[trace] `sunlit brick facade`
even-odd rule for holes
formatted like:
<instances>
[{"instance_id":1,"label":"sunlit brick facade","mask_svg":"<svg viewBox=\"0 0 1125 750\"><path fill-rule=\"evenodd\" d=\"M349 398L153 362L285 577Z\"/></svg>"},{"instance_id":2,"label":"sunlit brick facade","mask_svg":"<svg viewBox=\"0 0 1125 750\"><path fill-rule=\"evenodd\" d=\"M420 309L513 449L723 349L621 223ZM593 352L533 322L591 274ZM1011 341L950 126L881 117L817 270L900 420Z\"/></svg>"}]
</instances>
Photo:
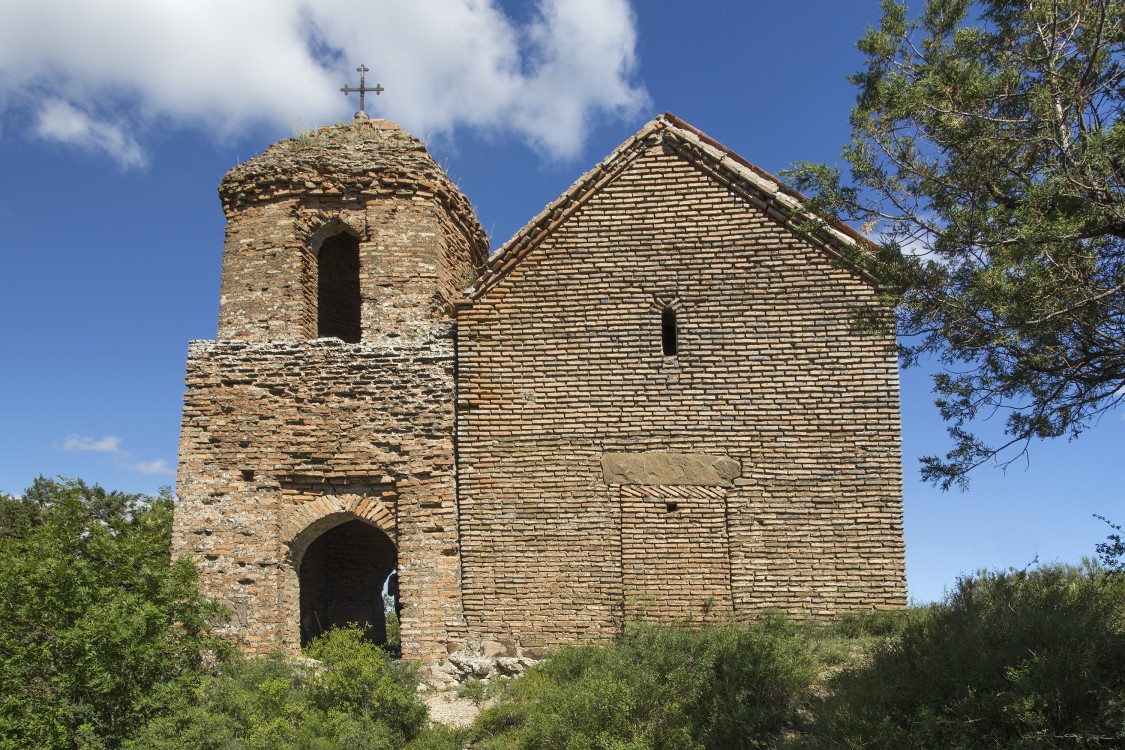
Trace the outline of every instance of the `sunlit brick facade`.
<instances>
[{"instance_id":1,"label":"sunlit brick facade","mask_svg":"<svg viewBox=\"0 0 1125 750\"><path fill-rule=\"evenodd\" d=\"M801 199L769 176L670 114L651 121L491 256L471 207L416 140L389 122L361 120L281 143L228 173L220 189L228 219L218 339L190 344L174 544L199 563L204 588L234 612L227 631L247 652L292 651L331 624L362 619L375 640L382 638L382 603L371 601L392 568L398 568L404 657L433 663L436 678L457 677L446 656L524 663L558 644L616 636L629 619L691 622L752 616L768 608L817 617L847 610L905 605L897 367L892 337L856 330L857 310L888 316L872 283L843 260L863 240L843 225L799 233Z\"/></svg>"}]
</instances>

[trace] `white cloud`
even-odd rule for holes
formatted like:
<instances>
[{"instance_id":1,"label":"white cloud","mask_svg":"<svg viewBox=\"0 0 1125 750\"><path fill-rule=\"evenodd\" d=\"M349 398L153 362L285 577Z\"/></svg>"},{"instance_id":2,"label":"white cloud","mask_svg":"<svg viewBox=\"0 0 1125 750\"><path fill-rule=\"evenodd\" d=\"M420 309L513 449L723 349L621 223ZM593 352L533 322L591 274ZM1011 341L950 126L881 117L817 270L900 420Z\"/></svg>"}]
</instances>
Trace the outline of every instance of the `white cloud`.
<instances>
[{"instance_id":1,"label":"white cloud","mask_svg":"<svg viewBox=\"0 0 1125 750\"><path fill-rule=\"evenodd\" d=\"M159 474L172 474L173 470L165 459L157 459L149 461L143 461L126 464L126 468L133 472L152 475Z\"/></svg>"},{"instance_id":2,"label":"white cloud","mask_svg":"<svg viewBox=\"0 0 1125 750\"><path fill-rule=\"evenodd\" d=\"M125 450L121 447L121 438L109 435L98 438L75 434L71 434L54 444L56 448L69 451L95 452L109 454L115 463L132 472L151 475L156 474L174 474L173 469L165 459L160 458L147 461L133 461L133 453Z\"/></svg>"},{"instance_id":3,"label":"white cloud","mask_svg":"<svg viewBox=\"0 0 1125 750\"><path fill-rule=\"evenodd\" d=\"M45 139L58 141L92 151L100 151L110 156L124 168L141 167L147 165L147 158L138 143L118 125L97 120L66 102L57 99L48 101L41 106L35 130L36 134Z\"/></svg>"},{"instance_id":4,"label":"white cloud","mask_svg":"<svg viewBox=\"0 0 1125 750\"><path fill-rule=\"evenodd\" d=\"M529 35L537 65L526 86L515 113L517 125L550 152L557 154L575 154L582 145L584 126L592 112L602 110L624 118L647 104L647 95L632 86L629 81L637 63L634 53L636 38L632 10L626 3L600 0L548 0L542 6L543 16L531 26Z\"/></svg>"},{"instance_id":5,"label":"white cloud","mask_svg":"<svg viewBox=\"0 0 1125 750\"><path fill-rule=\"evenodd\" d=\"M376 115L389 117L418 134L450 134L460 127L511 134L557 158L577 155L593 117L633 117L649 100L636 78L636 28L629 0L538 0L530 22L520 26L493 0L318 0L195 0L186 3L163 0L41 0L0 4L0 118L20 103L39 102L39 134L108 153L127 167L143 163L143 133L167 123L200 127L220 137L253 123L329 122L349 118L358 103L355 95L344 98L339 86L357 83L354 67L363 62L371 69L368 84L381 83L387 91L368 106Z\"/></svg>"},{"instance_id":6,"label":"white cloud","mask_svg":"<svg viewBox=\"0 0 1125 750\"><path fill-rule=\"evenodd\" d=\"M112 453L117 454L120 450L120 438L115 436L107 435L100 438L71 434L56 443L56 447L70 451L86 451Z\"/></svg>"}]
</instances>

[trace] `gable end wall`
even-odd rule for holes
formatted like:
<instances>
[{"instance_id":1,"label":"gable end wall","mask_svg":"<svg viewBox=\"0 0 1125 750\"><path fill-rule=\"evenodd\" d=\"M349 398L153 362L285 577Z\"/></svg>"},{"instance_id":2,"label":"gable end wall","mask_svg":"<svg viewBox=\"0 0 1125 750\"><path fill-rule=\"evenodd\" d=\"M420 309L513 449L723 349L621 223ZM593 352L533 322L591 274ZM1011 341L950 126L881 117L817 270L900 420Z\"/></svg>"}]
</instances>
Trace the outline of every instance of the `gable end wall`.
<instances>
[{"instance_id":1,"label":"gable end wall","mask_svg":"<svg viewBox=\"0 0 1125 750\"><path fill-rule=\"evenodd\" d=\"M857 333L852 326L854 307L879 305L870 286L680 157L655 145L580 208L458 319L458 459L463 602L467 626L485 637L515 640L525 647L616 635L627 618L702 620L778 608L798 615L905 605L897 364L891 340ZM664 452L727 458L738 463L739 475L713 490L653 488L651 492L619 483L603 469L604 455ZM661 354L661 307L667 302L677 307L679 356ZM705 545L707 556L686 572L680 562Z\"/></svg>"}]
</instances>

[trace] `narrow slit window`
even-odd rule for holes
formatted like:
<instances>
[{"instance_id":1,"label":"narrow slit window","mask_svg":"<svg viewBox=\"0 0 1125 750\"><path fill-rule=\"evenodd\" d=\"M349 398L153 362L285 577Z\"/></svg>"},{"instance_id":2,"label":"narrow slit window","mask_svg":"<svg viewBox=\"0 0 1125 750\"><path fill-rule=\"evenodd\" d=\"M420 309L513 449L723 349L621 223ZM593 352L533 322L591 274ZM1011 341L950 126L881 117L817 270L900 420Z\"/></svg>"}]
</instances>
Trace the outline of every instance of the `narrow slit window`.
<instances>
[{"instance_id":1,"label":"narrow slit window","mask_svg":"<svg viewBox=\"0 0 1125 750\"><path fill-rule=\"evenodd\" d=\"M661 330L662 351L664 356L676 356L678 352L678 341L677 318L675 310L669 306L664 308L662 313Z\"/></svg>"},{"instance_id":2,"label":"narrow slit window","mask_svg":"<svg viewBox=\"0 0 1125 750\"><path fill-rule=\"evenodd\" d=\"M347 233L339 233L324 240L318 252L318 337L336 337L353 344L361 340L360 318L361 302L359 278L359 240Z\"/></svg>"}]
</instances>

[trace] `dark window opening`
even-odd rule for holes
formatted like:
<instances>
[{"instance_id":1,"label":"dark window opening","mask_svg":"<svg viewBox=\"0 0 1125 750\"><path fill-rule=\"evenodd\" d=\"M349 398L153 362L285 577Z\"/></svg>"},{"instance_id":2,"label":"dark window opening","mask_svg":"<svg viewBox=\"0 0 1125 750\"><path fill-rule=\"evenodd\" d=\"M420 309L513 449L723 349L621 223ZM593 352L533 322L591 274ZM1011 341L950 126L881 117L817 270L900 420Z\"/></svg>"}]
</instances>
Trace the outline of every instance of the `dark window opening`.
<instances>
[{"instance_id":1,"label":"dark window opening","mask_svg":"<svg viewBox=\"0 0 1125 750\"><path fill-rule=\"evenodd\" d=\"M664 356L676 356L678 352L678 343L677 318L675 310L670 306L664 308L662 315L662 348Z\"/></svg>"},{"instance_id":2,"label":"dark window opening","mask_svg":"<svg viewBox=\"0 0 1125 750\"><path fill-rule=\"evenodd\" d=\"M243 480L249 482L255 479L255 470L242 469L241 472L241 476Z\"/></svg>"},{"instance_id":3,"label":"dark window opening","mask_svg":"<svg viewBox=\"0 0 1125 750\"><path fill-rule=\"evenodd\" d=\"M302 557L299 573L300 599L300 630L302 646L331 628L358 622L364 629L364 638L380 646L387 642L387 623L383 594L389 578L397 566L397 556L394 544L382 531L363 521L352 520L328 530L310 544ZM397 580L394 593L397 605Z\"/></svg>"},{"instance_id":4,"label":"dark window opening","mask_svg":"<svg viewBox=\"0 0 1125 750\"><path fill-rule=\"evenodd\" d=\"M666 512L676 512L679 508L678 503L672 502L665 502Z\"/></svg>"},{"instance_id":5,"label":"dark window opening","mask_svg":"<svg viewBox=\"0 0 1125 750\"><path fill-rule=\"evenodd\" d=\"M361 305L359 274L359 240L350 234L341 232L324 240L319 249L317 266L318 270L318 337L335 337L349 343L358 343L361 339L360 315Z\"/></svg>"}]
</instances>

